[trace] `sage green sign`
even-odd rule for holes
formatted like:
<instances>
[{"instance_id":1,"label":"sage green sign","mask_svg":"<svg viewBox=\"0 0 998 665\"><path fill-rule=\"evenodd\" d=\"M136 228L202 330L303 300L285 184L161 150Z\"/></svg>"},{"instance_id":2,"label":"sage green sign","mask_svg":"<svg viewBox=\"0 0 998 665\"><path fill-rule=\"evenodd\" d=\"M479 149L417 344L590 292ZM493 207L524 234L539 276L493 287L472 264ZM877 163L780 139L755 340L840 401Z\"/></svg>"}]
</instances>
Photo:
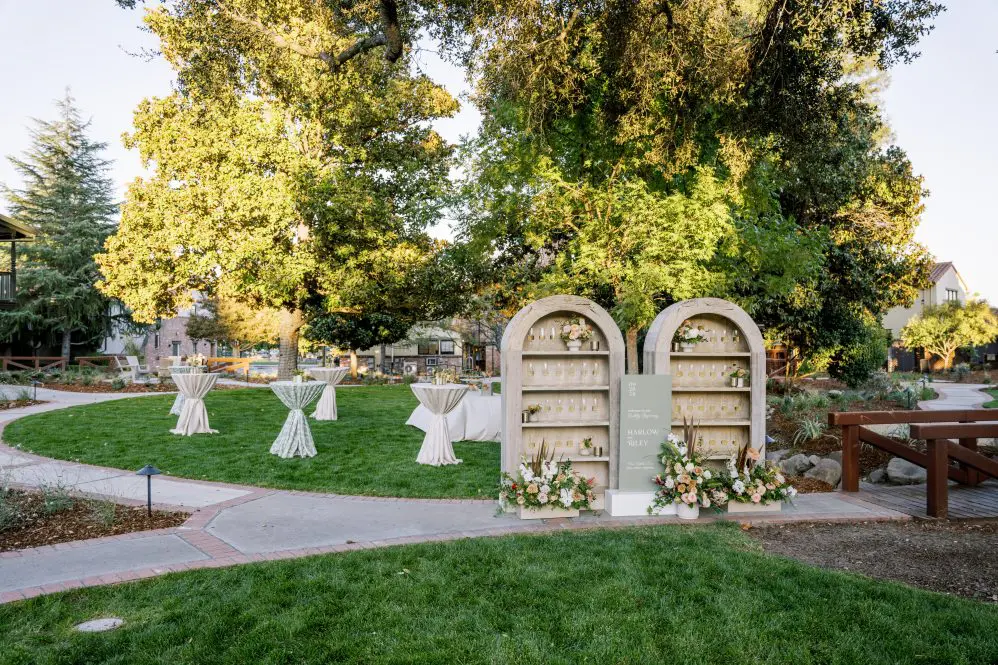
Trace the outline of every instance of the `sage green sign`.
<instances>
[{"instance_id":1,"label":"sage green sign","mask_svg":"<svg viewBox=\"0 0 998 665\"><path fill-rule=\"evenodd\" d=\"M661 470L659 458L662 443L671 430L672 422L671 394L672 384L671 375L626 375L622 378L621 393L620 426L618 471L619 475L618 486L621 491L650 491L656 489L653 479Z\"/></svg>"}]
</instances>

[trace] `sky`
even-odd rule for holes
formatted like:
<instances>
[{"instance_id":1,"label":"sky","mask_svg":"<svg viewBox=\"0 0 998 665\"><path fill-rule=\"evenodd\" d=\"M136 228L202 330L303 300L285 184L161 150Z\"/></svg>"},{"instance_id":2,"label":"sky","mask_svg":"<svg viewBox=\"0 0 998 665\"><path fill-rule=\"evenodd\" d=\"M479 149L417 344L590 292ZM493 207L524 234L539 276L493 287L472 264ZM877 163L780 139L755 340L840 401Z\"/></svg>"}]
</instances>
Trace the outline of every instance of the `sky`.
<instances>
[{"instance_id":1,"label":"sky","mask_svg":"<svg viewBox=\"0 0 998 665\"><path fill-rule=\"evenodd\" d=\"M936 30L920 43L921 58L892 70L890 85L882 98L898 144L906 150L931 193L916 237L941 261L953 261L971 290L998 304L998 208L991 199L998 189L998 125L994 111L998 106L998 0L948 0L948 9L935 22ZM54 102L68 87L86 116L92 119L91 136L108 144L108 157L114 160L113 177L122 196L128 182L143 171L136 152L124 149L120 138L131 126L132 112L142 98L170 93L173 73L162 59L147 60L130 55L157 46L152 36L140 30L141 10L121 10L113 0L0 0L0 71L4 85L0 101L0 156L21 154L29 145L30 118L52 118ZM421 68L457 96L468 91L461 71L440 61L433 53L422 52L419 57ZM456 117L438 122L437 129L450 142L475 132L481 117L467 102ZM18 177L5 159L0 164L0 183L18 186Z\"/></svg>"}]
</instances>

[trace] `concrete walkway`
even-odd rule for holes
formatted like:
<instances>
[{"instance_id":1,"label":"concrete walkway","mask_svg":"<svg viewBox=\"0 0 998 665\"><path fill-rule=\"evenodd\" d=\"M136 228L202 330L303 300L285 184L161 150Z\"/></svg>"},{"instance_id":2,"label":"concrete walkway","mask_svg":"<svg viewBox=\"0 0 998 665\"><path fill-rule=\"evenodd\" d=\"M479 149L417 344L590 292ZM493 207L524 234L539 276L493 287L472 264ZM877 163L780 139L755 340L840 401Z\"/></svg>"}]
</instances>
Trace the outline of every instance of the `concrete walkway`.
<instances>
[{"instance_id":1,"label":"concrete walkway","mask_svg":"<svg viewBox=\"0 0 998 665\"><path fill-rule=\"evenodd\" d=\"M494 501L375 498L274 490L255 487L161 477L153 480L155 506L194 510L182 527L0 553L0 603L68 589L121 582L179 571L400 544L519 533L671 523L679 522L675 517L612 518L603 514L587 515L574 520L520 520L512 515L496 515ZM0 445L0 476L17 486L30 487L57 483L77 492L111 498L123 504L136 505L145 501L145 483L134 472L52 460ZM739 522L840 521L909 519L908 515L839 493L802 495L780 513L736 516ZM62 393L58 391L39 391L39 397L51 403L19 410L17 417L46 410L140 395ZM711 522L728 518L726 514L707 513L699 522Z\"/></svg>"},{"instance_id":2,"label":"concrete walkway","mask_svg":"<svg viewBox=\"0 0 998 665\"><path fill-rule=\"evenodd\" d=\"M944 410L967 409L977 409L992 399L989 394L982 392L983 389L995 387L990 385L980 384L968 384L941 382L937 381L932 383L930 387L934 388L938 394L937 399L918 402L918 408L922 410ZM998 410L996 410L996 420L998 420Z\"/></svg>"}]
</instances>

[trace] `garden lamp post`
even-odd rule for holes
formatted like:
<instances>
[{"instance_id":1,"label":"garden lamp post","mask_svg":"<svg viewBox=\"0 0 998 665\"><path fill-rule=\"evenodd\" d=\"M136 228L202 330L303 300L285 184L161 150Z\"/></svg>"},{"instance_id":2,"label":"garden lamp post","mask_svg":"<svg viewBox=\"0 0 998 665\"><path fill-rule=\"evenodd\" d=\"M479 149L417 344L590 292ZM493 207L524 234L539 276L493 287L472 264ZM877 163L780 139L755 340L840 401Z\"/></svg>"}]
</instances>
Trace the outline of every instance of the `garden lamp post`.
<instances>
[{"instance_id":1,"label":"garden lamp post","mask_svg":"<svg viewBox=\"0 0 998 665\"><path fill-rule=\"evenodd\" d=\"M151 485L151 477L163 473L152 465L146 465L137 471L137 475L147 477L147 509L148 515L151 519L152 512Z\"/></svg>"}]
</instances>

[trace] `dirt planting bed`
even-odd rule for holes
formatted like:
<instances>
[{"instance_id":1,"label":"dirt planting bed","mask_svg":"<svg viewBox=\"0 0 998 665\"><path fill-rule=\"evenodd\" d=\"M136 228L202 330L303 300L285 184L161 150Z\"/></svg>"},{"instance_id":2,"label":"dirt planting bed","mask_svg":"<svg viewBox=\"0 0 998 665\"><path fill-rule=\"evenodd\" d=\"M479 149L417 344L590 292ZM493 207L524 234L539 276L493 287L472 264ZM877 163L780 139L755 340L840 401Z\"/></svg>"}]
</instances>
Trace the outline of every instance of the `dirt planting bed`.
<instances>
[{"instance_id":1,"label":"dirt planting bed","mask_svg":"<svg viewBox=\"0 0 998 665\"><path fill-rule=\"evenodd\" d=\"M790 524L748 528L747 532L760 542L766 551L825 568L851 572L882 579L891 580L934 591L998 603L998 521L955 521L913 520L903 522L825 523Z\"/></svg>"},{"instance_id":2,"label":"dirt planting bed","mask_svg":"<svg viewBox=\"0 0 998 665\"><path fill-rule=\"evenodd\" d=\"M150 519L145 507L124 506L101 500L71 497L64 493L9 490L0 490L0 552L148 530L181 526L190 514L181 512L154 511Z\"/></svg>"}]
</instances>

